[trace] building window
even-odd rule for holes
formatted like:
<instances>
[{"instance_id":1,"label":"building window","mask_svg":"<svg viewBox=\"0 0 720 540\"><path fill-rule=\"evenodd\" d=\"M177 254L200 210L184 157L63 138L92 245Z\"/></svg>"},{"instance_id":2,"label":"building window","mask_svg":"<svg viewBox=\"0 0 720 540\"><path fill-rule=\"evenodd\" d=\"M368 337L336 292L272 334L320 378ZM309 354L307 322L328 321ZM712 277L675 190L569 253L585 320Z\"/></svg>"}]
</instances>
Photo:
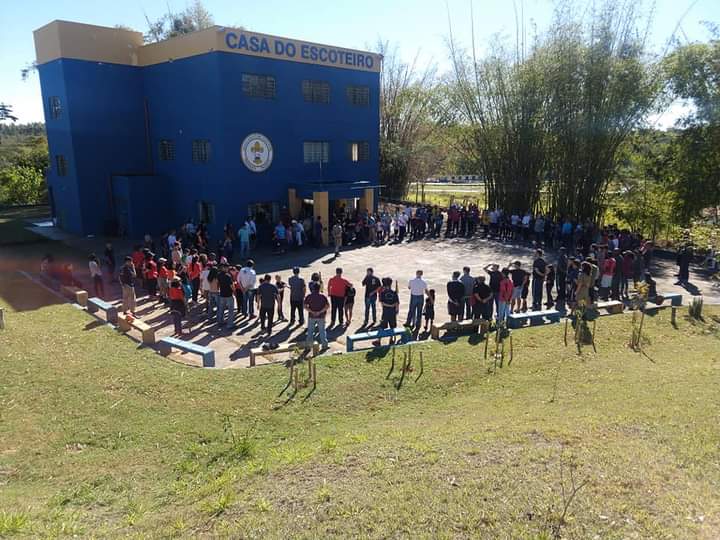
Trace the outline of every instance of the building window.
<instances>
[{"instance_id":1,"label":"building window","mask_svg":"<svg viewBox=\"0 0 720 540\"><path fill-rule=\"evenodd\" d=\"M67 163L63 155L55 155L56 171L57 175L62 177L67 176Z\"/></svg>"},{"instance_id":2,"label":"building window","mask_svg":"<svg viewBox=\"0 0 720 540\"><path fill-rule=\"evenodd\" d=\"M242 73L242 91L245 96L259 98L272 99L275 97L276 87L275 78L271 76Z\"/></svg>"},{"instance_id":3,"label":"building window","mask_svg":"<svg viewBox=\"0 0 720 540\"><path fill-rule=\"evenodd\" d=\"M369 86L348 86L346 90L347 99L350 104L356 106L369 106Z\"/></svg>"},{"instance_id":4,"label":"building window","mask_svg":"<svg viewBox=\"0 0 720 540\"><path fill-rule=\"evenodd\" d=\"M193 140L192 145L192 158L193 162L198 163L206 163L209 161L210 153L210 140L198 139L200 140Z\"/></svg>"},{"instance_id":5,"label":"building window","mask_svg":"<svg viewBox=\"0 0 720 540\"><path fill-rule=\"evenodd\" d=\"M330 103L330 86L328 82L324 81L302 80L302 86L303 98L305 102L320 103Z\"/></svg>"},{"instance_id":6,"label":"building window","mask_svg":"<svg viewBox=\"0 0 720 540\"><path fill-rule=\"evenodd\" d=\"M215 221L215 205L207 201L198 201L198 207L199 221L206 224L213 224Z\"/></svg>"},{"instance_id":7,"label":"building window","mask_svg":"<svg viewBox=\"0 0 720 540\"><path fill-rule=\"evenodd\" d=\"M320 162L327 163L329 156L329 142L315 141L308 142L303 142L304 163L318 163Z\"/></svg>"},{"instance_id":8,"label":"building window","mask_svg":"<svg viewBox=\"0 0 720 540\"><path fill-rule=\"evenodd\" d=\"M369 143L366 141L357 141L349 143L349 155L352 162L366 161L369 160L370 155L369 148Z\"/></svg>"},{"instance_id":9,"label":"building window","mask_svg":"<svg viewBox=\"0 0 720 540\"><path fill-rule=\"evenodd\" d=\"M52 119L60 119L62 112L62 108L60 98L57 96L52 96L49 100L50 113Z\"/></svg>"},{"instance_id":10,"label":"building window","mask_svg":"<svg viewBox=\"0 0 720 540\"><path fill-rule=\"evenodd\" d=\"M169 140L161 139L159 145L159 156L161 161L170 161L175 160L175 143L173 140Z\"/></svg>"}]
</instances>

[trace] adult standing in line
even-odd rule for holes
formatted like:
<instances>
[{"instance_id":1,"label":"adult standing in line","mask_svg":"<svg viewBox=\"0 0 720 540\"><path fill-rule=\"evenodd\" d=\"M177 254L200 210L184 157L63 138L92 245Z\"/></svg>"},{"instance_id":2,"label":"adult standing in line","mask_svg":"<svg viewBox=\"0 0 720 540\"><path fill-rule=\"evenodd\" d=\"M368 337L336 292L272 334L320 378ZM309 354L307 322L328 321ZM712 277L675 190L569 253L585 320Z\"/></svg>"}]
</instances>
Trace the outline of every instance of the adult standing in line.
<instances>
[{"instance_id":1,"label":"adult standing in line","mask_svg":"<svg viewBox=\"0 0 720 540\"><path fill-rule=\"evenodd\" d=\"M423 270L417 270L415 278L409 281L408 288L410 291L410 303L406 322L405 326L411 327L419 329L422 321L422 313L425 297L428 291L428 284L423 278Z\"/></svg>"},{"instance_id":2,"label":"adult standing in line","mask_svg":"<svg viewBox=\"0 0 720 540\"><path fill-rule=\"evenodd\" d=\"M591 304L590 291L593 282L592 277L592 265L588 262L581 262L580 271L578 275L575 293L575 300L578 306L588 306Z\"/></svg>"},{"instance_id":3,"label":"adult standing in line","mask_svg":"<svg viewBox=\"0 0 720 540\"><path fill-rule=\"evenodd\" d=\"M196 254L194 254L189 265L188 264L187 274L191 284L192 296L193 303L197 303L198 299L198 295L200 287L200 277L202 269L199 260L199 256Z\"/></svg>"},{"instance_id":4,"label":"adult standing in line","mask_svg":"<svg viewBox=\"0 0 720 540\"><path fill-rule=\"evenodd\" d=\"M342 268L336 268L336 275L328 281L328 293L330 297L331 307L331 322L329 328L334 327L337 319L339 322L339 326L343 326L344 322L344 305L347 288L352 286L352 284L342 276L343 271Z\"/></svg>"},{"instance_id":5,"label":"adult standing in line","mask_svg":"<svg viewBox=\"0 0 720 540\"><path fill-rule=\"evenodd\" d=\"M566 301L566 285L568 266L568 258L566 252L566 248L563 246L559 248L558 259L556 265L556 276L557 298L557 304L559 309L563 309Z\"/></svg>"},{"instance_id":6,"label":"adult standing in line","mask_svg":"<svg viewBox=\"0 0 720 540\"><path fill-rule=\"evenodd\" d=\"M220 263L217 276L218 294L218 299L217 324L219 328L224 326L228 329L232 329L234 325L235 307L235 302L233 292L233 280L229 272L227 263ZM226 309L228 313L226 323L225 316Z\"/></svg>"},{"instance_id":7,"label":"adult standing in line","mask_svg":"<svg viewBox=\"0 0 720 540\"><path fill-rule=\"evenodd\" d=\"M521 262L517 260L513 262L513 269L509 271L512 279L513 287L512 300L510 308L510 312L514 312L518 313L521 311L523 290L527 283L529 278L528 274L525 270L521 268Z\"/></svg>"},{"instance_id":8,"label":"adult standing in line","mask_svg":"<svg viewBox=\"0 0 720 540\"><path fill-rule=\"evenodd\" d=\"M249 255L250 251L250 230L246 221L237 231L237 235L239 243L239 255L242 260L246 259Z\"/></svg>"},{"instance_id":9,"label":"adult standing in line","mask_svg":"<svg viewBox=\"0 0 720 540\"><path fill-rule=\"evenodd\" d=\"M123 313L134 313L136 309L136 303L135 286L136 272L132 257L126 256L122 267L119 273L119 279L122 290L122 307Z\"/></svg>"},{"instance_id":10,"label":"adult standing in line","mask_svg":"<svg viewBox=\"0 0 720 540\"><path fill-rule=\"evenodd\" d=\"M465 288L463 284L459 279L461 274L458 270L452 273L452 279L448 282L446 287L448 296L448 313L452 321L454 322L462 319L463 305L463 300L465 293Z\"/></svg>"},{"instance_id":11,"label":"adult standing in line","mask_svg":"<svg viewBox=\"0 0 720 540\"><path fill-rule=\"evenodd\" d=\"M538 311L542 309L542 305L543 289L547 271L547 266L543 256L543 252L541 249L537 249L535 253L535 257L532 268L532 273L533 277L532 284L532 298L533 296L532 307L533 311Z\"/></svg>"},{"instance_id":12,"label":"adult standing in line","mask_svg":"<svg viewBox=\"0 0 720 540\"><path fill-rule=\"evenodd\" d=\"M624 262L623 257L619 248L615 248L613 252L613 257L615 260L615 267L612 279L611 290L611 296L612 300L619 301L620 299L620 286L622 281Z\"/></svg>"},{"instance_id":13,"label":"adult standing in line","mask_svg":"<svg viewBox=\"0 0 720 540\"><path fill-rule=\"evenodd\" d=\"M509 278L510 274L510 269L504 268L501 273L501 279L499 289L499 298L497 315L496 319L498 324L504 322L507 318L511 311L510 308L513 297L514 288L512 280Z\"/></svg>"},{"instance_id":14,"label":"adult standing in line","mask_svg":"<svg viewBox=\"0 0 720 540\"><path fill-rule=\"evenodd\" d=\"M250 318L254 318L254 301L257 276L254 268L255 264L252 259L248 259L245 266L240 271L238 275L238 282L243 292L242 315Z\"/></svg>"},{"instance_id":15,"label":"adult standing in line","mask_svg":"<svg viewBox=\"0 0 720 540\"><path fill-rule=\"evenodd\" d=\"M343 227L340 221L337 221L332 229L332 234L334 243L334 247L335 251L334 250L335 258L339 256L342 245L343 235Z\"/></svg>"},{"instance_id":16,"label":"adult standing in line","mask_svg":"<svg viewBox=\"0 0 720 540\"><path fill-rule=\"evenodd\" d=\"M397 315L399 311L399 299L398 295L392 288L393 280L388 277L382 278L382 287L379 293L379 300L382 307L380 329L393 329L397 327ZM373 342L373 345L377 347L381 345L381 338ZM390 337L391 345L394 341L394 337Z\"/></svg>"},{"instance_id":17,"label":"adult standing in line","mask_svg":"<svg viewBox=\"0 0 720 540\"><path fill-rule=\"evenodd\" d=\"M275 309L275 304L278 298L279 294L277 287L272 283L272 279L270 275L266 274L257 289L257 301L259 310L260 326L261 332L266 331L269 337L272 332L273 321Z\"/></svg>"},{"instance_id":18,"label":"adult standing in line","mask_svg":"<svg viewBox=\"0 0 720 540\"><path fill-rule=\"evenodd\" d=\"M376 305L378 296L378 292L382 285L379 279L374 274L373 268L367 268L366 275L361 283L365 288L364 303L365 307L363 327L368 327L369 316L372 315L372 326L375 326L377 322L377 316Z\"/></svg>"},{"instance_id":19,"label":"adult standing in line","mask_svg":"<svg viewBox=\"0 0 720 540\"><path fill-rule=\"evenodd\" d=\"M473 318L473 309L472 304L473 290L475 283L475 279L470 274L470 268L466 266L463 269L463 273L460 280L464 287L464 295L462 303L462 307L459 319L460 320Z\"/></svg>"},{"instance_id":20,"label":"adult standing in line","mask_svg":"<svg viewBox=\"0 0 720 540\"><path fill-rule=\"evenodd\" d=\"M93 282L95 294L98 298L104 299L105 294L101 266L98 258L93 252L89 257L89 263L88 263L90 275Z\"/></svg>"},{"instance_id":21,"label":"adult standing in line","mask_svg":"<svg viewBox=\"0 0 720 540\"><path fill-rule=\"evenodd\" d=\"M689 283L689 268L693 253L691 248L688 244L679 251L677 258L677 262L679 269L678 280L675 285L685 285Z\"/></svg>"},{"instance_id":22,"label":"adult standing in line","mask_svg":"<svg viewBox=\"0 0 720 540\"><path fill-rule=\"evenodd\" d=\"M499 295L500 283L502 279L502 274L499 269L499 264L489 264L484 269L489 277L489 282L488 284L493 294L494 304L496 314L500 306L499 305L500 298Z\"/></svg>"},{"instance_id":23,"label":"adult standing in line","mask_svg":"<svg viewBox=\"0 0 720 540\"><path fill-rule=\"evenodd\" d=\"M492 305L493 295L490 287L485 282L485 276L480 275L475 280L472 293L474 297L472 319L481 319L488 321L492 319Z\"/></svg>"},{"instance_id":24,"label":"adult standing in line","mask_svg":"<svg viewBox=\"0 0 720 540\"><path fill-rule=\"evenodd\" d=\"M299 267L293 267L293 274L288 280L288 285L290 289L290 325L292 326L295 322L295 316L297 311L298 322L301 327L305 322L304 316L303 303L306 296L307 289L305 281L300 275L300 271Z\"/></svg>"},{"instance_id":25,"label":"adult standing in line","mask_svg":"<svg viewBox=\"0 0 720 540\"><path fill-rule=\"evenodd\" d=\"M326 314L329 307L329 303L327 297L320 292L320 283L312 281L309 285L310 294L304 298L304 306L308 313L308 323L306 335L306 352L310 350L314 341L315 332L317 331L322 350L326 350L329 347L325 328Z\"/></svg>"}]
</instances>

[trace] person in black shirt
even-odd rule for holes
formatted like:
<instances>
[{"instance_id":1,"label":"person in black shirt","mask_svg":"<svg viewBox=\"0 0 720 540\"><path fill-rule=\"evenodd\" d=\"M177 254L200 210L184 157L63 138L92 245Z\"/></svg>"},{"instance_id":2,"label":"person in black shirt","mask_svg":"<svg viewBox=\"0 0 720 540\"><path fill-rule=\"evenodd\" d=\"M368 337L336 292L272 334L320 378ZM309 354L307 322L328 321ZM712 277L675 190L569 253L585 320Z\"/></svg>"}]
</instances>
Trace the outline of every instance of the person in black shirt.
<instances>
[{"instance_id":1,"label":"person in black shirt","mask_svg":"<svg viewBox=\"0 0 720 540\"><path fill-rule=\"evenodd\" d=\"M460 271L455 271L452 276L452 280L447 283L448 305L448 313L450 316L452 321L454 322L462 318L463 308L463 300L465 293L465 288L462 282L459 281L460 275Z\"/></svg>"},{"instance_id":2,"label":"person in black shirt","mask_svg":"<svg viewBox=\"0 0 720 540\"><path fill-rule=\"evenodd\" d=\"M555 283L556 278L556 274L553 264L547 265L547 269L545 281L546 294L547 298L546 307L550 308L554 305L554 301L552 295L552 290Z\"/></svg>"},{"instance_id":3,"label":"person in black shirt","mask_svg":"<svg viewBox=\"0 0 720 540\"><path fill-rule=\"evenodd\" d=\"M521 268L521 262L517 260L513 263L513 267L510 271L510 276L513 283L513 289L510 312L520 313L521 309L523 292L527 285L529 280L529 274L525 270ZM526 312L526 304L524 308Z\"/></svg>"},{"instance_id":4,"label":"person in black shirt","mask_svg":"<svg viewBox=\"0 0 720 540\"><path fill-rule=\"evenodd\" d=\"M473 319L477 319L481 318L485 320L491 320L492 316L492 304L493 294L490 287L485 282L485 276L478 276L474 282L473 291L473 298L474 302L473 307Z\"/></svg>"},{"instance_id":5,"label":"person in black shirt","mask_svg":"<svg viewBox=\"0 0 720 540\"><path fill-rule=\"evenodd\" d=\"M484 270L488 273L489 279L489 286L493 295L494 302L491 304L491 308L494 303L496 313L498 309L499 295L500 284L502 277L498 264L492 264L486 266Z\"/></svg>"},{"instance_id":6,"label":"person in black shirt","mask_svg":"<svg viewBox=\"0 0 720 540\"><path fill-rule=\"evenodd\" d=\"M368 268L367 273L361 284L365 287L364 301L365 303L365 308L364 321L362 327L367 327L368 325L370 313L372 315L372 325L376 325L376 306L378 294L378 291L381 287L381 281L375 276L372 268Z\"/></svg>"},{"instance_id":7,"label":"person in black shirt","mask_svg":"<svg viewBox=\"0 0 720 540\"><path fill-rule=\"evenodd\" d=\"M272 284L270 275L265 275L262 282L258 288L256 294L259 310L259 314L261 325L261 331L266 331L269 337L272 331L273 321L276 300L278 297L278 290L276 286Z\"/></svg>"},{"instance_id":8,"label":"person in black shirt","mask_svg":"<svg viewBox=\"0 0 720 540\"><path fill-rule=\"evenodd\" d=\"M566 247L560 247L558 259L556 267L557 295L557 302L560 308L564 305L566 297L566 287L568 267L568 258L566 254Z\"/></svg>"},{"instance_id":9,"label":"person in black shirt","mask_svg":"<svg viewBox=\"0 0 720 540\"><path fill-rule=\"evenodd\" d=\"M235 305L235 301L233 293L233 277L228 273L228 264L224 263L219 266L219 271L217 275L219 299L218 300L217 325L221 327L225 324L225 310L228 309L227 329L233 328L234 323Z\"/></svg>"},{"instance_id":10,"label":"person in black shirt","mask_svg":"<svg viewBox=\"0 0 720 540\"><path fill-rule=\"evenodd\" d=\"M380 329L384 329L388 328L393 329L397 327L397 314L399 310L399 299L398 295L392 288L392 279L388 277L382 279L382 287L379 292L379 298L382 310ZM381 340L379 339L373 342L374 347L380 346ZM390 344L394 343L394 337L391 337Z\"/></svg>"},{"instance_id":11,"label":"person in black shirt","mask_svg":"<svg viewBox=\"0 0 720 540\"><path fill-rule=\"evenodd\" d=\"M533 311L538 311L542 309L543 285L545 281L547 268L546 262L543 258L543 251L539 248L536 252L532 269L533 281L532 279L533 300L532 307Z\"/></svg>"}]
</instances>

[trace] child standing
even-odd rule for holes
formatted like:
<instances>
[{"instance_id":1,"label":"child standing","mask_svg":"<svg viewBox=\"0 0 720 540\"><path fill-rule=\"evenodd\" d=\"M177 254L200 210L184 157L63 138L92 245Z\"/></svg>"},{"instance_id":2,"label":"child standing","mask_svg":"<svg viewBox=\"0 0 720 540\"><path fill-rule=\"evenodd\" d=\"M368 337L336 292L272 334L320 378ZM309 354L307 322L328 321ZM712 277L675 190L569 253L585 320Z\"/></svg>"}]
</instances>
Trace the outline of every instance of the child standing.
<instances>
[{"instance_id":1,"label":"child standing","mask_svg":"<svg viewBox=\"0 0 720 540\"><path fill-rule=\"evenodd\" d=\"M423 312L425 322L424 327L424 331L427 332L429 325L432 325L434 321L434 311L435 297L436 293L435 289L430 289L427 296L425 300Z\"/></svg>"},{"instance_id":2,"label":"child standing","mask_svg":"<svg viewBox=\"0 0 720 540\"><path fill-rule=\"evenodd\" d=\"M351 285L346 288L344 307L345 325L349 326L351 322L356 292L355 288Z\"/></svg>"},{"instance_id":3,"label":"child standing","mask_svg":"<svg viewBox=\"0 0 720 540\"><path fill-rule=\"evenodd\" d=\"M284 294L286 286L285 282L283 282L280 275L275 275L275 285L278 291L277 300L277 307L278 321L284 322L288 320L284 317L283 306Z\"/></svg>"},{"instance_id":4,"label":"child standing","mask_svg":"<svg viewBox=\"0 0 720 540\"><path fill-rule=\"evenodd\" d=\"M163 302L168 302L168 290L169 288L168 271L165 258L160 258L158 261L158 276L157 280L158 286L158 290L160 297Z\"/></svg>"},{"instance_id":5,"label":"child standing","mask_svg":"<svg viewBox=\"0 0 720 540\"><path fill-rule=\"evenodd\" d=\"M100 262L97 256L94 253L89 256L89 269L90 275L93 281L95 293L96 296L104 300L105 293L104 292L104 286L101 267L100 266Z\"/></svg>"},{"instance_id":6,"label":"child standing","mask_svg":"<svg viewBox=\"0 0 720 540\"><path fill-rule=\"evenodd\" d=\"M172 317L174 325L175 335L182 335L182 318L186 315L185 296L180 280L178 278L174 278L171 282L169 287L170 309L170 313Z\"/></svg>"}]
</instances>

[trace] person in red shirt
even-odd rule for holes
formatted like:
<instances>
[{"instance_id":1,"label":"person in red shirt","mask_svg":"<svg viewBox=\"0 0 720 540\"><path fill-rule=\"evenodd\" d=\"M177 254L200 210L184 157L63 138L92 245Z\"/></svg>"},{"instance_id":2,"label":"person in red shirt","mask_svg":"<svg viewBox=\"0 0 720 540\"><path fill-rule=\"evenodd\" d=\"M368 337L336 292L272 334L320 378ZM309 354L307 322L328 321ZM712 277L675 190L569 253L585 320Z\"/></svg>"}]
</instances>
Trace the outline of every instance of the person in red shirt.
<instances>
[{"instance_id":1,"label":"person in red shirt","mask_svg":"<svg viewBox=\"0 0 720 540\"><path fill-rule=\"evenodd\" d=\"M328 328L332 328L335 324L336 320L336 314L340 326L344 326L344 305L347 289L353 286L349 281L342 277L343 272L342 268L336 268L336 275L328 281L328 292L331 302L331 322Z\"/></svg>"},{"instance_id":2,"label":"person in red shirt","mask_svg":"<svg viewBox=\"0 0 720 540\"><path fill-rule=\"evenodd\" d=\"M144 269L144 276L146 284L146 288L149 296L155 297L157 293L158 273L157 265L153 258L153 254L148 252L145 256Z\"/></svg>"},{"instance_id":3,"label":"person in red shirt","mask_svg":"<svg viewBox=\"0 0 720 540\"><path fill-rule=\"evenodd\" d=\"M602 273L600 283L600 298L604 300L608 299L612 282L613 276L615 272L617 262L612 256L608 256L603 263Z\"/></svg>"},{"instance_id":4,"label":"person in red shirt","mask_svg":"<svg viewBox=\"0 0 720 540\"><path fill-rule=\"evenodd\" d=\"M197 303L198 299L198 294L200 286L200 274L202 270L202 266L200 265L199 258L198 254L193 254L189 265L187 271L188 278L190 282L192 290L192 297L193 303Z\"/></svg>"},{"instance_id":5,"label":"person in red shirt","mask_svg":"<svg viewBox=\"0 0 720 540\"><path fill-rule=\"evenodd\" d=\"M501 272L502 277L500 281L498 293L499 297L498 304L497 322L500 323L505 321L510 311L509 307L512 299L513 289L513 282L509 278L510 272L508 268L504 268Z\"/></svg>"},{"instance_id":6,"label":"person in red shirt","mask_svg":"<svg viewBox=\"0 0 720 540\"><path fill-rule=\"evenodd\" d=\"M166 266L166 259L160 258L158 261L158 289L160 297L163 301L167 301L169 297L168 294L169 285L168 274Z\"/></svg>"},{"instance_id":7,"label":"person in red shirt","mask_svg":"<svg viewBox=\"0 0 720 540\"><path fill-rule=\"evenodd\" d=\"M182 319L186 314L185 299L183 290L179 279L175 277L170 284L168 293L170 301L170 313L173 319L175 335L182 335Z\"/></svg>"}]
</instances>

